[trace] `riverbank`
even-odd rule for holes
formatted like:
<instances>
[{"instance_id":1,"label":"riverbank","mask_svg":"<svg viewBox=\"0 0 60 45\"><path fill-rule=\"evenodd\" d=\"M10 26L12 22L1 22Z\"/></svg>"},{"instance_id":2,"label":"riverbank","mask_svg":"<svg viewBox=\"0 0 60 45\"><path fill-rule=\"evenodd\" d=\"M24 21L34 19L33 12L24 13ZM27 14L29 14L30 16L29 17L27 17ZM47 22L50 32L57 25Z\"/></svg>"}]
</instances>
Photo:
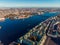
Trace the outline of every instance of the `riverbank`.
<instances>
[{"instance_id":1,"label":"riverbank","mask_svg":"<svg viewBox=\"0 0 60 45\"><path fill-rule=\"evenodd\" d=\"M19 17L18 15L18 19L22 19L31 17L33 15L27 15L29 16L24 15L20 15Z\"/></svg>"},{"instance_id":2,"label":"riverbank","mask_svg":"<svg viewBox=\"0 0 60 45\"><path fill-rule=\"evenodd\" d=\"M4 18L0 18L0 21L4 21L6 19Z\"/></svg>"}]
</instances>

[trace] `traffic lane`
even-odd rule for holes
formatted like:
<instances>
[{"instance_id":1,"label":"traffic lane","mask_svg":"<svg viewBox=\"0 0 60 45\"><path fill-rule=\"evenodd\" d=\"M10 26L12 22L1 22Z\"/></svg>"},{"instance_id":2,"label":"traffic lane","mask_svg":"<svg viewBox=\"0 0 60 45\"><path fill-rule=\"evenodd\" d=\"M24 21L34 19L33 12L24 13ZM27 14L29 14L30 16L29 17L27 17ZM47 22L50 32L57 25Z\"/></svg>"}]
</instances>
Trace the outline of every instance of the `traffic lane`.
<instances>
[{"instance_id":1,"label":"traffic lane","mask_svg":"<svg viewBox=\"0 0 60 45\"><path fill-rule=\"evenodd\" d=\"M44 45L60 45L56 42L59 41L54 39L54 38L47 37L46 41Z\"/></svg>"}]
</instances>

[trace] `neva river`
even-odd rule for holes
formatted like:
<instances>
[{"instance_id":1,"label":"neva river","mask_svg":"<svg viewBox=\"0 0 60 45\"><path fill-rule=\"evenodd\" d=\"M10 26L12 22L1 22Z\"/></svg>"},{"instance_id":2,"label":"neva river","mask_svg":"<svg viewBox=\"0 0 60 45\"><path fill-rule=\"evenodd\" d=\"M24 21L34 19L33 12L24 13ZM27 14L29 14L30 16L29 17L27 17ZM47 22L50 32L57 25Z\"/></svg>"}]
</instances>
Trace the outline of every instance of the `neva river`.
<instances>
[{"instance_id":1,"label":"neva river","mask_svg":"<svg viewBox=\"0 0 60 45\"><path fill-rule=\"evenodd\" d=\"M0 25L2 28L0 30L0 40L5 43L8 43L15 40L29 31L29 30L37 25L43 21L49 18L50 17L58 15L58 13L46 13L42 15L37 15L24 19L14 20L6 19L5 21L1 22L0 21Z\"/></svg>"}]
</instances>

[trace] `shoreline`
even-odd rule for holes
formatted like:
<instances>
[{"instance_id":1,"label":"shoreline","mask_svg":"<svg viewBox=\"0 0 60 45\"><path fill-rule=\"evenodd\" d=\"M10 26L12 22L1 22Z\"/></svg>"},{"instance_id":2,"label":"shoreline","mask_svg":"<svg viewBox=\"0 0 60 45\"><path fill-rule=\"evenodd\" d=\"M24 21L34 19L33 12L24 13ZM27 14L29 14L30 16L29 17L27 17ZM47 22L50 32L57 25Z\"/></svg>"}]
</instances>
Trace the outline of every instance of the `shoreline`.
<instances>
[{"instance_id":1,"label":"shoreline","mask_svg":"<svg viewBox=\"0 0 60 45\"><path fill-rule=\"evenodd\" d=\"M4 21L6 19L4 18L0 18L0 21Z\"/></svg>"},{"instance_id":2,"label":"shoreline","mask_svg":"<svg viewBox=\"0 0 60 45\"><path fill-rule=\"evenodd\" d=\"M31 15L25 16L27 15L21 15L23 16L18 16L18 19L23 19L31 17Z\"/></svg>"},{"instance_id":3,"label":"shoreline","mask_svg":"<svg viewBox=\"0 0 60 45\"><path fill-rule=\"evenodd\" d=\"M23 19L31 17L31 15L26 16L24 15L22 16L18 16L18 18L13 17L15 18L12 19ZM0 17L0 21L3 21L7 18L2 17L1 19ZM10 18L9 17L9 19L10 19Z\"/></svg>"}]
</instances>

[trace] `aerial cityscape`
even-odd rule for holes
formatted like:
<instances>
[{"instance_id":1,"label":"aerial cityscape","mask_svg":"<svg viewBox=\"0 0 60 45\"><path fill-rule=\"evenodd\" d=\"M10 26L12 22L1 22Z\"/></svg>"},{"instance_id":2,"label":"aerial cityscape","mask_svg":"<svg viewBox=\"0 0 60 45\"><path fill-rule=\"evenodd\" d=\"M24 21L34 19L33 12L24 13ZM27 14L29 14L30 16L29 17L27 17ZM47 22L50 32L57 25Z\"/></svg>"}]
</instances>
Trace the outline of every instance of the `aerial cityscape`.
<instances>
[{"instance_id":1,"label":"aerial cityscape","mask_svg":"<svg viewBox=\"0 0 60 45\"><path fill-rule=\"evenodd\" d=\"M0 45L60 45L60 0L0 0Z\"/></svg>"}]
</instances>

